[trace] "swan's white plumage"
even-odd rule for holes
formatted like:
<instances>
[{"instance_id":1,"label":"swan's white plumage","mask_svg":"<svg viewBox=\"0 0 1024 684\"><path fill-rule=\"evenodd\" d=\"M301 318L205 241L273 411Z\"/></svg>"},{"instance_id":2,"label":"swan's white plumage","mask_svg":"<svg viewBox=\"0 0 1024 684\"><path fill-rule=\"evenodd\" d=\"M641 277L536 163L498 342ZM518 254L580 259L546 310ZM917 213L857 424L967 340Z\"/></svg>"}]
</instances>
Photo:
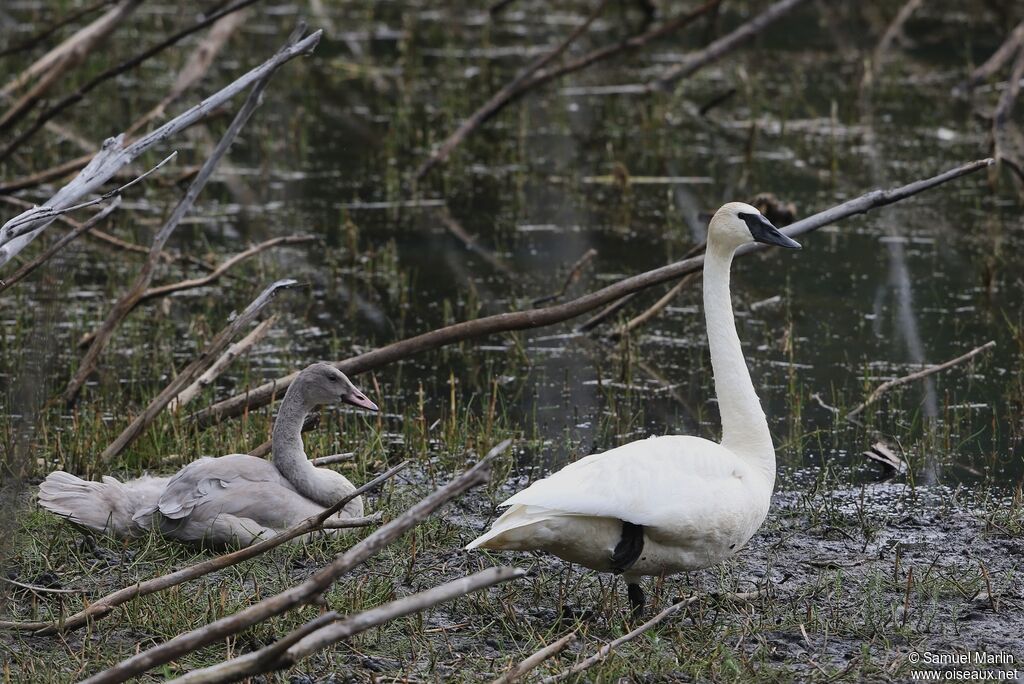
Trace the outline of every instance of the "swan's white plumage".
<instances>
[{"instance_id":1,"label":"swan's white plumage","mask_svg":"<svg viewBox=\"0 0 1024 684\"><path fill-rule=\"evenodd\" d=\"M704 274L704 304L715 384L723 425L723 444L688 436L651 437L586 457L537 482L502 503L509 509L492 524L491 529L470 543L467 548L542 550L599 571L623 571L611 561L618 543L626 538L626 523L642 526L643 546L623 574L631 584L641 576L705 568L724 559L743 546L762 524L768 512L775 475L774 449L764 413L751 382L735 327L729 290L729 272L734 252L741 245L753 241L755 229L759 240L788 247L799 247L772 227L753 206L731 202L720 209L710 222Z\"/></svg>"}]
</instances>

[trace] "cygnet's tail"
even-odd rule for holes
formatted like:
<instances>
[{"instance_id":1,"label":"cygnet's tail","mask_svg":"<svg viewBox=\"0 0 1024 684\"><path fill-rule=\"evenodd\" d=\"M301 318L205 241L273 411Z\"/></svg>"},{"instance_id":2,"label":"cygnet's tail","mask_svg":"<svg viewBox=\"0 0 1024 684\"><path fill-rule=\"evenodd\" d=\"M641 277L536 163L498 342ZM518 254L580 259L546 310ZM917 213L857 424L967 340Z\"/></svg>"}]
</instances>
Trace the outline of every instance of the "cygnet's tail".
<instances>
[{"instance_id":1,"label":"cygnet's tail","mask_svg":"<svg viewBox=\"0 0 1024 684\"><path fill-rule=\"evenodd\" d=\"M137 513L155 508L159 497L167 482L167 478L157 478L146 476L123 483L111 477L103 476L103 482L85 481L64 471L56 471L49 474L40 486L38 500L42 507L73 522L95 531L123 538L136 537L148 533L147 524L151 516L142 515L138 520L133 519Z\"/></svg>"}]
</instances>

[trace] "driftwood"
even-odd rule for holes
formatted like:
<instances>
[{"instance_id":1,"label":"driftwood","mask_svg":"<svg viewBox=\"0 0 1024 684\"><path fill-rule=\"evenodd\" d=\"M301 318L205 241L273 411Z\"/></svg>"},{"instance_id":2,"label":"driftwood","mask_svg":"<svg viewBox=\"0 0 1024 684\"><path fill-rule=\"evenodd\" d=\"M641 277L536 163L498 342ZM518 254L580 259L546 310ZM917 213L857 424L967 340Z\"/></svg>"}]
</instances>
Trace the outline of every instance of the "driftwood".
<instances>
[{"instance_id":1,"label":"driftwood","mask_svg":"<svg viewBox=\"0 0 1024 684\"><path fill-rule=\"evenodd\" d=\"M525 576L526 572L518 568L494 567L388 603L366 611L346 617L331 611L316 618L270 645L256 651L219 664L193 671L170 682L181 684L210 684L236 681L255 675L286 669L313 654L363 631L401 617L425 610L438 604L449 601L497 584Z\"/></svg>"},{"instance_id":2,"label":"driftwood","mask_svg":"<svg viewBox=\"0 0 1024 684\"><path fill-rule=\"evenodd\" d=\"M608 657L617 647L632 640L648 631L679 611L699 599L700 595L694 595L673 604L630 632L604 645L593 655L575 665L565 672L544 678L540 684L553 684L586 670L598 664ZM731 599L748 601L758 597L760 592L754 592L731 594L726 597Z\"/></svg>"},{"instance_id":3,"label":"driftwood","mask_svg":"<svg viewBox=\"0 0 1024 684\"><path fill-rule=\"evenodd\" d=\"M0 293L1 293L29 275L66 246L84 233L88 232L101 223L120 206L122 197L118 196L107 206L83 223L78 224L76 228L61 237L30 262L25 264L9 277L5 279L0 279Z\"/></svg>"},{"instance_id":4,"label":"driftwood","mask_svg":"<svg viewBox=\"0 0 1024 684\"><path fill-rule=\"evenodd\" d=\"M494 680L491 684L511 684L530 672L547 659L559 653L575 640L577 634L573 631L534 653L511 668L502 675Z\"/></svg>"},{"instance_id":5,"label":"driftwood","mask_svg":"<svg viewBox=\"0 0 1024 684\"><path fill-rule=\"evenodd\" d=\"M252 322L281 289L297 286L297 280L284 279L271 284L234 319L209 342L200 356L180 372L150 403L101 454L101 460L105 463L118 455L143 433L170 402L217 360L219 356L239 331Z\"/></svg>"},{"instance_id":6,"label":"driftwood","mask_svg":"<svg viewBox=\"0 0 1024 684\"><path fill-rule=\"evenodd\" d=\"M406 467L409 462L404 461L357 489L337 503L315 515L274 536L247 547L213 558L152 579L130 585L91 602L87 608L67 618L51 622L37 622L5 623L3 628L24 631L31 631L41 636L63 633L75 630L109 615L116 607L136 598L152 594L237 564L262 554L287 542L319 530L324 522L357 497L375 489Z\"/></svg>"},{"instance_id":7,"label":"driftwood","mask_svg":"<svg viewBox=\"0 0 1024 684\"><path fill-rule=\"evenodd\" d=\"M494 448L477 464L406 511L400 516L375 531L312 575L305 581L279 594L262 600L244 609L189 632L184 633L141 652L112 667L85 680L86 684L108 684L125 681L144 672L242 631L267 619L316 600L339 578L373 556L407 531L416 526L437 510L466 491L488 481L491 461L509 446L511 440L506 440Z\"/></svg>"},{"instance_id":8,"label":"driftwood","mask_svg":"<svg viewBox=\"0 0 1024 684\"><path fill-rule=\"evenodd\" d=\"M689 56L684 62L669 69L659 77L649 82L646 87L649 92L658 91L666 91L678 81L691 75L708 64L716 61L735 49L749 43L750 39L807 0L779 0L764 11L726 35L716 40L703 49Z\"/></svg>"},{"instance_id":9,"label":"driftwood","mask_svg":"<svg viewBox=\"0 0 1024 684\"><path fill-rule=\"evenodd\" d=\"M548 326L571 319L647 288L669 282L703 268L703 258L698 256L671 264L628 278L568 302L537 309L500 314L458 323L402 340L334 364L341 370L351 376L421 353L465 340L504 332ZM989 166L993 160L985 159L965 164L933 177L888 190L875 190L785 227L782 232L792 237L813 231L842 219L888 205ZM226 418L237 416L253 408L269 404L274 396L283 396L285 390L299 373L295 372L224 400L192 415L200 427L215 424ZM764 245L752 245L738 251L739 256L762 249Z\"/></svg>"},{"instance_id":10,"label":"driftwood","mask_svg":"<svg viewBox=\"0 0 1024 684\"><path fill-rule=\"evenodd\" d=\"M997 344L993 340L949 361L927 367L921 370L902 377L885 382L878 386L863 402L846 413L846 418L850 419L858 415L866 408L877 402L885 393L899 386L913 382L958 365L989 349L993 348Z\"/></svg>"},{"instance_id":11,"label":"driftwood","mask_svg":"<svg viewBox=\"0 0 1024 684\"><path fill-rule=\"evenodd\" d=\"M237 358L246 352L264 337L277 320L276 313L261 322L243 338L229 347L213 364L194 381L184 389L168 403L167 409L175 413L193 399L205 388L209 386Z\"/></svg>"},{"instance_id":12,"label":"driftwood","mask_svg":"<svg viewBox=\"0 0 1024 684\"><path fill-rule=\"evenodd\" d=\"M0 150L0 161L6 160L10 155L34 135L49 121L65 110L80 101L97 86L133 68L188 36L209 26L222 17L251 5L260 0L237 0L236 2L215 12L196 23L174 34L166 39L92 78L73 93L64 97L40 113L32 124ZM140 4L142 0L125 0L134 4Z\"/></svg>"},{"instance_id":13,"label":"driftwood","mask_svg":"<svg viewBox=\"0 0 1024 684\"><path fill-rule=\"evenodd\" d=\"M274 238L253 246L225 260L208 273L200 277L145 289L142 294L133 300L131 308L127 313L146 301L170 295L177 292L204 287L217 281L232 268L243 261L269 249L279 246L305 243L317 240L316 236L304 235L293 235ZM84 335L78 342L79 347L85 347L92 343L101 330L98 329Z\"/></svg>"},{"instance_id":14,"label":"driftwood","mask_svg":"<svg viewBox=\"0 0 1024 684\"><path fill-rule=\"evenodd\" d=\"M716 8L723 0L710 0L703 5L687 13L669 20L651 30L611 45L596 49L564 64L547 68L528 67L526 71L518 76L469 117L460 127L445 140L417 170L415 178L420 179L436 165L446 160L450 153L473 131L500 111L504 107L520 98L527 92L548 82L624 53L640 49L650 42L679 30ZM569 40L559 47L568 46Z\"/></svg>"},{"instance_id":15,"label":"driftwood","mask_svg":"<svg viewBox=\"0 0 1024 684\"><path fill-rule=\"evenodd\" d=\"M532 75L565 52L574 41L589 29L594 20L601 14L609 0L600 0L597 6L579 26L571 32L569 36L552 50L536 59L532 62L461 124L447 139L432 152L430 156L416 171L415 178L420 179L436 165L446 160L452 151L473 131L499 111L515 97Z\"/></svg>"},{"instance_id":16,"label":"driftwood","mask_svg":"<svg viewBox=\"0 0 1024 684\"><path fill-rule=\"evenodd\" d=\"M30 230L15 238L11 237L7 225L0 227L0 267L9 261L54 220L53 211L63 209L76 203L78 199L93 192L104 184L119 171L155 145L164 141L196 122L291 59L311 52L318 43L322 34L318 31L300 40L291 41L270 59L204 100L130 145L124 146L124 134L107 140L100 151L73 180L54 195L45 206L28 211L12 220L22 221L28 215L33 217Z\"/></svg>"},{"instance_id":17,"label":"driftwood","mask_svg":"<svg viewBox=\"0 0 1024 684\"><path fill-rule=\"evenodd\" d=\"M131 287L116 303L98 329L77 371L62 394L63 401L69 404L73 402L87 379L96 369L99 358L116 329L143 297L153 277L163 247L184 216L188 213L216 167L260 103L262 94L276 68L270 70L257 81L232 122L198 173L164 225L154 238L150 252Z\"/></svg>"}]
</instances>

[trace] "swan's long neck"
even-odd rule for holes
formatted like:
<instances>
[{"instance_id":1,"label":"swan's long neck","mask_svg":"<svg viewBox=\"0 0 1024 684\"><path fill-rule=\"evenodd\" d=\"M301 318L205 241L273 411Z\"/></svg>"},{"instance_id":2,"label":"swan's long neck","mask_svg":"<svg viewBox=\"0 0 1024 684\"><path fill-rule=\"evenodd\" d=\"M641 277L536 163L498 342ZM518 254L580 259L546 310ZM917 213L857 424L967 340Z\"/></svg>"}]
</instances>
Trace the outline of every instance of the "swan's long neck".
<instances>
[{"instance_id":1,"label":"swan's long neck","mask_svg":"<svg viewBox=\"0 0 1024 684\"><path fill-rule=\"evenodd\" d=\"M341 478L332 477L333 473L317 468L306 456L301 435L304 419L311 409L305 405L299 383L292 383L282 402L273 428L272 439L273 463L278 470L295 488L301 495L326 507L335 503L350 492L340 483Z\"/></svg>"},{"instance_id":2,"label":"swan's long neck","mask_svg":"<svg viewBox=\"0 0 1024 684\"><path fill-rule=\"evenodd\" d=\"M730 272L734 249L718 245L712 242L708 246L704 264L704 304L708 337L717 398L723 427L722 445L765 473L769 483L774 484L775 472L775 454L767 422L749 374L736 329L729 288Z\"/></svg>"}]
</instances>

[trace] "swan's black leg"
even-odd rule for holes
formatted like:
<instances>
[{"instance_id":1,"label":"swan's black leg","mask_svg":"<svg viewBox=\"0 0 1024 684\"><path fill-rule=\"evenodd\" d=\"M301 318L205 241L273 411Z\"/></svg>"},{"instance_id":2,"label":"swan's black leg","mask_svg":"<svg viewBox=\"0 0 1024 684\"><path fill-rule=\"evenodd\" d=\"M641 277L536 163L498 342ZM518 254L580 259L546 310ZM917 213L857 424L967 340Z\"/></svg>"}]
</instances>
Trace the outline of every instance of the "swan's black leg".
<instances>
[{"instance_id":1,"label":"swan's black leg","mask_svg":"<svg viewBox=\"0 0 1024 684\"><path fill-rule=\"evenodd\" d=\"M644 547L644 537L643 526L623 521L622 535L613 552L611 559L611 568L613 573L620 574L624 572L632 566L640 556Z\"/></svg>"},{"instance_id":2,"label":"swan's black leg","mask_svg":"<svg viewBox=\"0 0 1024 684\"><path fill-rule=\"evenodd\" d=\"M638 583L627 583L627 594L631 607L632 615L634 619L638 619L643 615L645 606L645 595L643 590Z\"/></svg>"}]
</instances>

